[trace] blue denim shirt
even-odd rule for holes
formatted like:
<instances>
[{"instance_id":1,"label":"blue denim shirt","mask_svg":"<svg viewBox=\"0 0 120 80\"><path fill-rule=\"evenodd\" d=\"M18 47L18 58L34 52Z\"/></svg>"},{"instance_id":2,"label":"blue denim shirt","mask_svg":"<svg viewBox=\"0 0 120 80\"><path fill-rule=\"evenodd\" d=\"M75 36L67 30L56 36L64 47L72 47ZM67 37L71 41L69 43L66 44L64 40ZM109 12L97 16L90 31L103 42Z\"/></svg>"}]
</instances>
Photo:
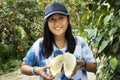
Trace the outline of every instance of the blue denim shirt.
<instances>
[{"instance_id":1,"label":"blue denim shirt","mask_svg":"<svg viewBox=\"0 0 120 80\"><path fill-rule=\"evenodd\" d=\"M64 49L58 49L53 43L53 50L52 55L48 58L46 59L44 56L43 50L42 48L42 44L43 38L41 38L37 40L29 50L23 60L29 65L33 67L36 66L40 66L40 67L44 66L49 65L50 61L56 56L60 54L65 54L66 49L67 47L62 48ZM96 63L96 61L91 50L90 49L88 45L83 38L76 36L75 35L76 45L75 50L73 54L74 54L77 60L85 60L87 62L91 62ZM63 72L59 73L61 74L59 75L53 80L88 80L87 75L87 74L84 68L80 68L82 69L79 69L76 73L71 79L67 79L64 73ZM43 80L42 76L41 78L40 76L40 80Z\"/></svg>"}]
</instances>

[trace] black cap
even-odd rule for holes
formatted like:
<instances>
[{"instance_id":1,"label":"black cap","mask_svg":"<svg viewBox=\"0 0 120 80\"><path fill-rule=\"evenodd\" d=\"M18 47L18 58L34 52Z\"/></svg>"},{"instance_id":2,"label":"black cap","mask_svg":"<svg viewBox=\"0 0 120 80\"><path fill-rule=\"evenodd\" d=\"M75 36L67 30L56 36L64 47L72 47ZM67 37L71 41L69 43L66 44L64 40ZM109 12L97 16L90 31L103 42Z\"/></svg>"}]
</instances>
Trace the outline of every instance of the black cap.
<instances>
[{"instance_id":1,"label":"black cap","mask_svg":"<svg viewBox=\"0 0 120 80\"><path fill-rule=\"evenodd\" d=\"M53 3L48 5L46 8L44 16L44 19L46 19L53 14L58 13L66 15L69 15L67 10L65 6L63 6L65 5L59 2L55 2Z\"/></svg>"}]
</instances>

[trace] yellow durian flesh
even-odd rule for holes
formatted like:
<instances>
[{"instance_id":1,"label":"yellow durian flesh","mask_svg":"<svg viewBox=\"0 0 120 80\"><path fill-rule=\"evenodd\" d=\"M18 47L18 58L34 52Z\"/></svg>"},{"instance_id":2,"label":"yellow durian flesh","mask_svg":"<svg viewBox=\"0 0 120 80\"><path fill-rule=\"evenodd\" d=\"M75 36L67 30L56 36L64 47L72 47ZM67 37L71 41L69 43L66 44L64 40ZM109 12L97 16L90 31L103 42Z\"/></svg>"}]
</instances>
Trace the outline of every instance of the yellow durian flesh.
<instances>
[{"instance_id":1,"label":"yellow durian flesh","mask_svg":"<svg viewBox=\"0 0 120 80\"><path fill-rule=\"evenodd\" d=\"M67 54L64 56L64 71L67 78L71 78L73 76L75 68L76 68L76 59L74 55L69 53L65 53Z\"/></svg>"},{"instance_id":2,"label":"yellow durian flesh","mask_svg":"<svg viewBox=\"0 0 120 80\"><path fill-rule=\"evenodd\" d=\"M76 65L76 59L74 55L70 53L66 53L63 55L58 55L57 57L53 58L53 59L50 63L50 71L53 77L54 76L55 77L60 74L62 67L63 67L65 74L67 78L71 78L73 75L75 71Z\"/></svg>"},{"instance_id":3,"label":"yellow durian flesh","mask_svg":"<svg viewBox=\"0 0 120 80\"><path fill-rule=\"evenodd\" d=\"M51 75L55 77L59 75L60 74L63 63L63 57L64 59L63 55L60 55L54 58L53 59L50 63L50 71Z\"/></svg>"}]
</instances>

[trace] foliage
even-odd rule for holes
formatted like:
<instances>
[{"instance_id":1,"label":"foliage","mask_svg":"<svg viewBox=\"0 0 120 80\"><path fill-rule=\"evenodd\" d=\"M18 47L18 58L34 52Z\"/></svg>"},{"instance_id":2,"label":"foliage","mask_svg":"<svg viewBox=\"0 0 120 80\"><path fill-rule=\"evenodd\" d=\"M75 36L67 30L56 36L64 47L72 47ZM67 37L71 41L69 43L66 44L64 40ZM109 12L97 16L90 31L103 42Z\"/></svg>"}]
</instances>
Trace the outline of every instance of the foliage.
<instances>
[{"instance_id":1,"label":"foliage","mask_svg":"<svg viewBox=\"0 0 120 80\"><path fill-rule=\"evenodd\" d=\"M0 69L0 74L4 74L9 72L17 70L19 67L20 69L21 61L22 60L14 59L9 59L7 63L1 65L5 66L1 68L3 69Z\"/></svg>"},{"instance_id":2,"label":"foliage","mask_svg":"<svg viewBox=\"0 0 120 80\"><path fill-rule=\"evenodd\" d=\"M100 63L98 67L97 77L96 80L118 80L120 79L119 74L120 76L120 61L119 63L120 59L120 34L119 36L120 28L120 1L118 0L95 0L88 4L88 6L90 11L91 12L87 13L87 17L89 17L89 18L85 20L89 22L88 23L90 29L84 30L88 32L88 40L91 46L91 47L96 55L94 55L100 59ZM95 34L90 34L91 32L92 30L94 33ZM90 20L91 22L88 21Z\"/></svg>"},{"instance_id":3,"label":"foliage","mask_svg":"<svg viewBox=\"0 0 120 80\"><path fill-rule=\"evenodd\" d=\"M37 2L30 0L31 1L27 0L23 1L24 0L6 0L2 1L2 0L0 2L0 34L0 62L2 65L1 64L0 69L3 69L3 72L9 69L8 69L13 67L7 66L10 68L3 68L8 64L10 60L12 63L11 58L13 61L14 64L14 59L21 60L23 60L22 59L26 52L30 47L36 39L42 35L42 25L43 17L40 15L43 15L43 11L41 7L38 4L37 6ZM5 63L6 65L4 65Z\"/></svg>"}]
</instances>

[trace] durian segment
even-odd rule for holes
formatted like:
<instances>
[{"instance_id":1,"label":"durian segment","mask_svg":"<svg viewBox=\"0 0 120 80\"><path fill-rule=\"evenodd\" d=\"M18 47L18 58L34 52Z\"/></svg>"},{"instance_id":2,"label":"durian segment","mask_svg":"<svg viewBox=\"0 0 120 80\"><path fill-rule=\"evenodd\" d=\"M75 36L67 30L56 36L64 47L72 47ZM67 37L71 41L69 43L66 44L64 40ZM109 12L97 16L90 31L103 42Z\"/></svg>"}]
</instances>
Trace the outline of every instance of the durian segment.
<instances>
[{"instance_id":1,"label":"durian segment","mask_svg":"<svg viewBox=\"0 0 120 80\"><path fill-rule=\"evenodd\" d=\"M71 78L73 76L76 71L76 66L77 62L76 64L76 59L74 55L70 53L66 53L63 55L58 55L57 57L53 58L53 59L50 63L50 72L52 76L57 77L61 72L62 66L63 68L63 69L67 78Z\"/></svg>"},{"instance_id":2,"label":"durian segment","mask_svg":"<svg viewBox=\"0 0 120 80\"><path fill-rule=\"evenodd\" d=\"M54 58L53 59L50 63L50 71L51 75L55 77L59 75L60 74L63 63L64 59L63 61L64 58L63 55L59 55Z\"/></svg>"},{"instance_id":3,"label":"durian segment","mask_svg":"<svg viewBox=\"0 0 120 80\"><path fill-rule=\"evenodd\" d=\"M74 55L69 53L66 53L64 56L64 71L67 78L71 78L73 76L75 68L76 68L76 59Z\"/></svg>"}]
</instances>

